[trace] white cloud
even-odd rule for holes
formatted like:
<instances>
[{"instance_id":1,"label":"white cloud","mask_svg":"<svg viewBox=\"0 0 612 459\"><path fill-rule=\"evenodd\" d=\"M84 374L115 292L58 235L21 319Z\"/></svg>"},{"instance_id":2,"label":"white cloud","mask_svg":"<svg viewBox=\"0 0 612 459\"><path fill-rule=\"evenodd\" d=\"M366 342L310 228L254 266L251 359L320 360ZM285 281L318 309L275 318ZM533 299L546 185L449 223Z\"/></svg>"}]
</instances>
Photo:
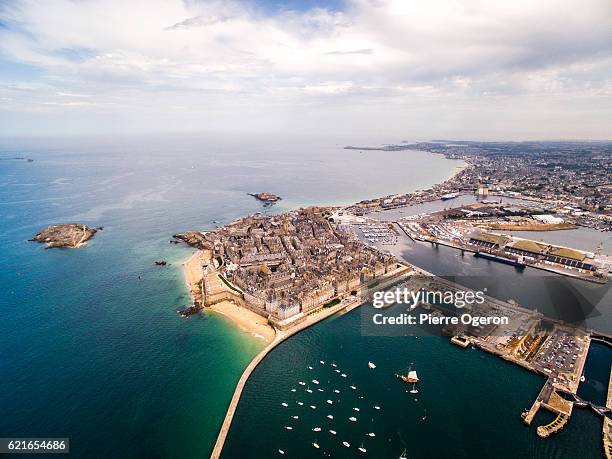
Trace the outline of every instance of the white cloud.
<instances>
[{"instance_id":1,"label":"white cloud","mask_svg":"<svg viewBox=\"0 0 612 459\"><path fill-rule=\"evenodd\" d=\"M323 9L267 15L253 6L237 2L216 2L169 0L126 1L118 0L29 0L5 3L0 12L0 56L13 62L30 65L42 70L25 89L13 78L0 78L0 110L11 113L56 111L59 117L71 110L82 111L82 120L74 130L104 130L99 117L136 120L145 113L146 123L131 122L133 129L214 128L289 129L293 122L312 130L354 126L360 129L388 129L390 134L405 132L436 137L464 131L466 121L473 123L467 136L499 135L484 124L494 118L501 133L534 135L534 122L543 123L542 134L562 137L577 116L590 123L588 133L603 137L610 136L600 118L611 113L612 59L612 4L607 0L350 0L342 12ZM566 115L556 122L547 115L560 106L565 107ZM585 120L582 105L591 102L594 120ZM157 110L159 122L151 121L150 110ZM525 110L524 126L515 111Z\"/></svg>"}]
</instances>

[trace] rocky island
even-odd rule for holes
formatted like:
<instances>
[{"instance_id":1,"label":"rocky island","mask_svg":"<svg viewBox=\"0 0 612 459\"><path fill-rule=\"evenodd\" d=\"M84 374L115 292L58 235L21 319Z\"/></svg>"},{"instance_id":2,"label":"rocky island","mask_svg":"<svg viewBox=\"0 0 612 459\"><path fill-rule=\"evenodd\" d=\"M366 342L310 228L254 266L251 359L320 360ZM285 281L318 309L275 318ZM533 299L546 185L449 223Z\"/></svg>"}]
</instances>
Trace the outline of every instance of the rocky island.
<instances>
[{"instance_id":1,"label":"rocky island","mask_svg":"<svg viewBox=\"0 0 612 459\"><path fill-rule=\"evenodd\" d=\"M262 192L260 193L247 193L251 196L255 197L256 199L265 203L265 205L271 205L282 199L280 197L272 193L268 192Z\"/></svg>"},{"instance_id":2,"label":"rocky island","mask_svg":"<svg viewBox=\"0 0 612 459\"><path fill-rule=\"evenodd\" d=\"M49 248L58 247L77 248L85 244L88 240L92 238L97 231L96 229L90 228L87 225L71 223L72 224L62 224L49 226L37 234L30 240L36 242L45 243Z\"/></svg>"}]
</instances>

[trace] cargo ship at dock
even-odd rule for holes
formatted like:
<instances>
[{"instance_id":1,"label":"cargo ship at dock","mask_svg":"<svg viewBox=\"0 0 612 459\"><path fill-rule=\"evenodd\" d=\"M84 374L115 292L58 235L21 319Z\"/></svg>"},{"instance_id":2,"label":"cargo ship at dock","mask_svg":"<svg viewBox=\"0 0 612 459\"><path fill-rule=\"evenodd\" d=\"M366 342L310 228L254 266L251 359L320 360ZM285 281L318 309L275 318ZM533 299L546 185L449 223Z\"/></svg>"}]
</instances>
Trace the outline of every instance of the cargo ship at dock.
<instances>
[{"instance_id":1,"label":"cargo ship at dock","mask_svg":"<svg viewBox=\"0 0 612 459\"><path fill-rule=\"evenodd\" d=\"M522 269L526 267L525 263L521 261L485 252L476 251L474 254L475 257L482 258L513 266Z\"/></svg>"}]
</instances>

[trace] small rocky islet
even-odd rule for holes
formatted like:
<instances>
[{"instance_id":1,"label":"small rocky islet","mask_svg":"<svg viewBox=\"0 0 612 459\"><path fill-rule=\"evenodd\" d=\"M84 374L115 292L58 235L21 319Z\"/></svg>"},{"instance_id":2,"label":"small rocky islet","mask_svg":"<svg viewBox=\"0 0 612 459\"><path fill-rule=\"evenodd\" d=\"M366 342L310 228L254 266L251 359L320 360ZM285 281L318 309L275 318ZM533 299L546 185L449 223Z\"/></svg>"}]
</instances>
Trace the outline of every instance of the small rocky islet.
<instances>
[{"instance_id":1,"label":"small rocky islet","mask_svg":"<svg viewBox=\"0 0 612 459\"><path fill-rule=\"evenodd\" d=\"M264 205L270 206L282 199L282 198L272 193L268 192L263 192L259 193L246 193L249 195L264 203Z\"/></svg>"},{"instance_id":2,"label":"small rocky islet","mask_svg":"<svg viewBox=\"0 0 612 459\"><path fill-rule=\"evenodd\" d=\"M94 236L98 229L91 228L84 224L71 223L65 224L52 225L47 227L35 235L30 241L42 243L46 244L48 248L77 248L83 245Z\"/></svg>"}]
</instances>

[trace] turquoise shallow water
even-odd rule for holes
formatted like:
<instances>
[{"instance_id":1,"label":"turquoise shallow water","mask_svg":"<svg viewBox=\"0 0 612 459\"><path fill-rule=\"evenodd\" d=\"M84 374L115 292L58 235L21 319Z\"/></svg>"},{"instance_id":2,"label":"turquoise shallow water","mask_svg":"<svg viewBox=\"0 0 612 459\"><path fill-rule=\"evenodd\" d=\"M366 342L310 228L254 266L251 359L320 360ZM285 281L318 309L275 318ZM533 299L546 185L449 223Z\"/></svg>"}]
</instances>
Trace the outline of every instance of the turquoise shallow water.
<instances>
[{"instance_id":1,"label":"turquoise shallow water","mask_svg":"<svg viewBox=\"0 0 612 459\"><path fill-rule=\"evenodd\" d=\"M222 317L208 314L184 320L174 311L189 304L179 263L192 251L167 243L172 234L189 229L207 229L263 208L245 193L269 190L284 197L274 212L309 204L348 203L369 197L424 188L447 177L458 163L420 152L363 155L331 145L256 143L186 139L125 140L4 142L0 146L0 299L0 373L3 382L0 397L0 436L69 436L74 457L206 457L210 452L236 381L249 360L262 348L262 342L237 330ZM78 250L48 250L27 240L46 225L74 221L105 227L86 247ZM154 267L153 261L163 258L171 263L165 268ZM34 162L10 159L23 156L33 158Z\"/></svg>"}]
</instances>

